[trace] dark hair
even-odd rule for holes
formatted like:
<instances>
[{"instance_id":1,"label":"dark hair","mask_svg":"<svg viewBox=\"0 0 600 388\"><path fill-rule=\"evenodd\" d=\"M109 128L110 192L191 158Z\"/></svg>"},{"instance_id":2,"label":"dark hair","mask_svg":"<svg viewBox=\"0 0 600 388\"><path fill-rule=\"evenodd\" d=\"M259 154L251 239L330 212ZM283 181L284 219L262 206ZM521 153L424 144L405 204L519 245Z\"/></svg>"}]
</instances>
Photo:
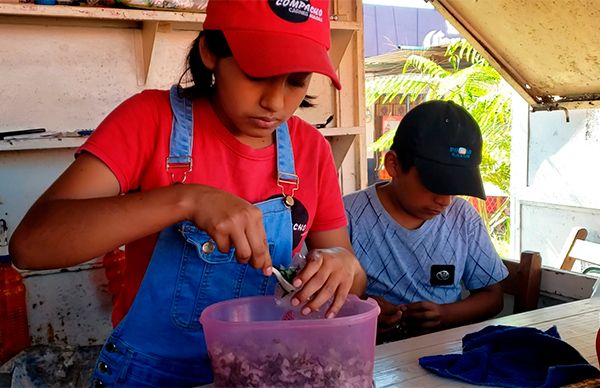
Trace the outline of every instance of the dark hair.
<instances>
[{"instance_id":1,"label":"dark hair","mask_svg":"<svg viewBox=\"0 0 600 388\"><path fill-rule=\"evenodd\" d=\"M232 56L231 51L226 41L222 31L212 30L204 30L199 33L192 43L186 59L187 66L180 78L178 84L182 95L191 99L205 97L210 94L213 82L213 73L204 64L201 59L199 46L201 37L205 37L207 45L210 51L220 58L224 58ZM191 84L190 86L183 86Z\"/></svg>"},{"instance_id":2,"label":"dark hair","mask_svg":"<svg viewBox=\"0 0 600 388\"><path fill-rule=\"evenodd\" d=\"M402 172L408 172L411 167L415 165L415 155L414 151L410 145L409 141L403 133L403 128L399 125L394 136L392 145L389 150L394 151L401 166Z\"/></svg>"},{"instance_id":3,"label":"dark hair","mask_svg":"<svg viewBox=\"0 0 600 388\"><path fill-rule=\"evenodd\" d=\"M192 99L208 96L211 92L213 83L213 72L206 67L202 61L199 47L201 37L205 37L207 48L219 58L225 58L233 56L231 50L222 31L218 30L202 30L192 43L186 59L187 66L180 78L178 83L181 94L186 97ZM316 97L307 95L300 104L300 107L314 107L312 100ZM193 83L189 86L183 86L191 83Z\"/></svg>"}]
</instances>

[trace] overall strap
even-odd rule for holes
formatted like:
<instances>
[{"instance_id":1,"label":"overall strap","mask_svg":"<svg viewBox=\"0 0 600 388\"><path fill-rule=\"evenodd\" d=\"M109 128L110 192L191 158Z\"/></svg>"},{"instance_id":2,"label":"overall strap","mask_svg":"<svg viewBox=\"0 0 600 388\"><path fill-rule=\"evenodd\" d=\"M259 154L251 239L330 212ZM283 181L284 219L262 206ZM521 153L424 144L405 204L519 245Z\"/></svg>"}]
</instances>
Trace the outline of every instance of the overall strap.
<instances>
[{"instance_id":1,"label":"overall strap","mask_svg":"<svg viewBox=\"0 0 600 388\"><path fill-rule=\"evenodd\" d=\"M170 175L172 183L184 183L188 173L192 171L193 121L192 101L179 95L179 87L175 85L170 88L170 98L171 108L173 115L169 154L166 161L166 172Z\"/></svg>"},{"instance_id":2,"label":"overall strap","mask_svg":"<svg viewBox=\"0 0 600 388\"><path fill-rule=\"evenodd\" d=\"M287 123L283 122L276 130L277 164L277 185L281 188L286 206L291 207L294 203L294 192L299 188L299 178L295 173L294 158L292 146Z\"/></svg>"}]
</instances>

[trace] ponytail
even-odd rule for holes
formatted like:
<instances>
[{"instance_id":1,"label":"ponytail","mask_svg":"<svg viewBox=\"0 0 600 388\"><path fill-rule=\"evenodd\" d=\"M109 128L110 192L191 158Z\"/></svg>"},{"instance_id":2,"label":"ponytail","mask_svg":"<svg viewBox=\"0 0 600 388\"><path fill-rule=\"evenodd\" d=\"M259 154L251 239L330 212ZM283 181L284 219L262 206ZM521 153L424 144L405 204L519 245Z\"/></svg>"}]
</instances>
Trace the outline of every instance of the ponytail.
<instances>
[{"instance_id":1,"label":"ponytail","mask_svg":"<svg viewBox=\"0 0 600 388\"><path fill-rule=\"evenodd\" d=\"M185 71L181 76L178 83L180 92L184 97L192 99L206 97L210 94L213 84L213 72L206 67L202 61L200 54L200 40L204 35L208 49L220 58L224 58L233 56L222 32L217 30L206 30L200 32L193 42L188 53L186 62L187 64ZM190 86L183 86L190 84Z\"/></svg>"}]
</instances>

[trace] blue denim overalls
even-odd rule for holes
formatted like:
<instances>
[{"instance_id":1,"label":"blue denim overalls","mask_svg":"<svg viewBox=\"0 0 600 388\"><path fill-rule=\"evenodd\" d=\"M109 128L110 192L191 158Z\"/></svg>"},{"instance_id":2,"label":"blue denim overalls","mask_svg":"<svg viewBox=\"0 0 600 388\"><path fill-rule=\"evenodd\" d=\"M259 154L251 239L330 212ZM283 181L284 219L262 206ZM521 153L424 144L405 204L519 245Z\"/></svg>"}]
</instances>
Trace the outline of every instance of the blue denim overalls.
<instances>
[{"instance_id":1,"label":"blue denim overalls","mask_svg":"<svg viewBox=\"0 0 600 388\"><path fill-rule=\"evenodd\" d=\"M224 254L219 251L209 235L187 220L168 227L160 233L150 262L136 297L129 311L107 340L99 356L91 381L93 386L168 386L173 387L200 385L212 382L212 373L199 317L204 308L216 302L239 297L274 293L275 280L264 276L261 271L235 261L233 249ZM292 227L290 210L284 201L293 203L293 192L297 189L298 179L295 173L293 155L287 124L283 123L276 131L278 179L272 183L280 186L284 196L268 200L256 205L263 211L263 220L273 264L289 266L292 252ZM170 156L167 162L167 171L175 182L183 182L191 168L191 156L193 131L192 116L192 103L178 95L177 88L173 87L170 94L173 114L173 125L170 143Z\"/></svg>"}]
</instances>

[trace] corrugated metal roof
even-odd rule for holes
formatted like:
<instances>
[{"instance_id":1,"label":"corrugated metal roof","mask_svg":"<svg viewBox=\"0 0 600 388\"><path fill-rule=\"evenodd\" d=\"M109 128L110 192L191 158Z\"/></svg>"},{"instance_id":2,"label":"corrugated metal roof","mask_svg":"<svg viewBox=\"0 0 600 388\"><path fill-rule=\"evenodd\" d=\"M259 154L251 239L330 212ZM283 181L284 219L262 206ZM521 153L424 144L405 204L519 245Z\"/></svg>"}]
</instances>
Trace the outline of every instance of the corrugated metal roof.
<instances>
[{"instance_id":1,"label":"corrugated metal roof","mask_svg":"<svg viewBox=\"0 0 600 388\"><path fill-rule=\"evenodd\" d=\"M598 38L600 15L600 1L578 0L543 1L511 0L432 0L433 4L472 44L535 109L600 107L600 42Z\"/></svg>"},{"instance_id":2,"label":"corrugated metal roof","mask_svg":"<svg viewBox=\"0 0 600 388\"><path fill-rule=\"evenodd\" d=\"M406 60L410 55L419 55L429 59L440 65L446 69L451 69L452 66L444 55L447 46L438 46L425 49L401 49L376 56L370 57L365 59L365 73L378 76L379 75L384 75L401 74ZM467 65L467 63L463 61L461 68Z\"/></svg>"}]
</instances>

